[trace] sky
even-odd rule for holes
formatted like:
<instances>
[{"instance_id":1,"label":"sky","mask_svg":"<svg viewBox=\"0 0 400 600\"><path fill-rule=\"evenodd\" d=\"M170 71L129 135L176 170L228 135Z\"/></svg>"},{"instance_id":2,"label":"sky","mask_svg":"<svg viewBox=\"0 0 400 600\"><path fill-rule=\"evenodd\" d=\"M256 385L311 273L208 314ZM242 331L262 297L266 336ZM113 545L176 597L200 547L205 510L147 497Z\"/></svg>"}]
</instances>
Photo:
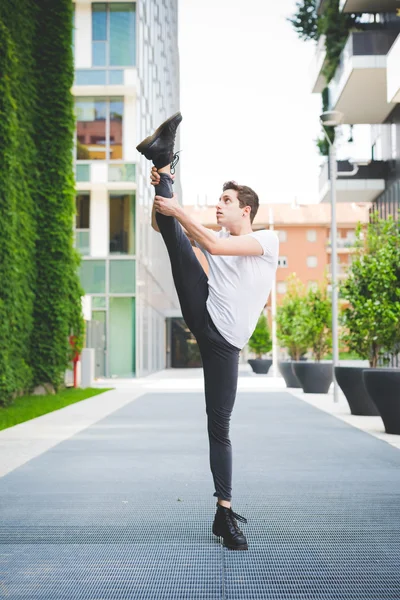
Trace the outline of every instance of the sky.
<instances>
[{"instance_id":1,"label":"sky","mask_svg":"<svg viewBox=\"0 0 400 600\"><path fill-rule=\"evenodd\" d=\"M253 188L258 193L261 203L293 202L314 203L318 201L318 179L321 160L314 141L320 134L319 116L321 111L321 94L311 94L310 66L315 52L315 43L301 41L286 18L295 11L295 0L179 0L179 43L181 88L180 107L183 115L180 144L180 165L184 204L214 205L218 201L224 181L233 180Z\"/></svg>"}]
</instances>

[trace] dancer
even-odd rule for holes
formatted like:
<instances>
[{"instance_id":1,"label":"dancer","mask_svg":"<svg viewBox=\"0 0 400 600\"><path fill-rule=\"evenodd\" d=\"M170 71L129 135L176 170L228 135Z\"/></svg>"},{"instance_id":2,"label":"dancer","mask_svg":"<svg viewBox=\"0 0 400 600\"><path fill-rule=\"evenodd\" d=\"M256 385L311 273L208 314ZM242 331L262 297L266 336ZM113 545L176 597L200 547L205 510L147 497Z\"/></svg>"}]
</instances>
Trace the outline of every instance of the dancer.
<instances>
[{"instance_id":1,"label":"dancer","mask_svg":"<svg viewBox=\"0 0 400 600\"><path fill-rule=\"evenodd\" d=\"M278 238L274 232L267 230L253 232L251 225L259 207L258 196L253 190L232 181L224 184L222 194L216 206L217 224L225 229L217 232L203 226L186 214L173 191L173 172L178 158L174 151L176 131L183 117L179 111L163 123L156 131L137 146L137 150L154 163L150 177L156 193L153 208L152 225L163 237L170 259L173 278L185 322L197 340L203 364L211 468L217 500L217 509L212 530L215 535L223 538L224 545L231 550L248 550L248 541L236 521L248 522L232 510L232 450L229 435L229 425L237 389L239 354L253 332L259 316L267 301L275 274L278 260ZM209 264L208 279L194 252L189 238L202 250Z\"/></svg>"}]
</instances>

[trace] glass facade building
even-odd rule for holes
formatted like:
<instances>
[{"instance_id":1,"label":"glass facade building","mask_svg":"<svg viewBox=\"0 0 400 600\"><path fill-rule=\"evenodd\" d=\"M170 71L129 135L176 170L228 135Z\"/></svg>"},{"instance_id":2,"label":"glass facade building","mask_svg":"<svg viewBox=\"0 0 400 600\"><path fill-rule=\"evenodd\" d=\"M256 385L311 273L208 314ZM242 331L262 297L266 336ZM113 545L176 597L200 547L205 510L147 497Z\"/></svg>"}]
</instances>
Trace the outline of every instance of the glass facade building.
<instances>
[{"instance_id":1,"label":"glass facade building","mask_svg":"<svg viewBox=\"0 0 400 600\"><path fill-rule=\"evenodd\" d=\"M136 152L136 145L166 118L179 109L179 61L177 39L177 0L139 0L135 2L92 2L76 0L74 4L74 25L73 46L75 61L75 79L72 92L75 98L76 132L74 153L76 188L75 244L82 256L80 279L90 307L91 317L88 323L87 344L95 349L97 377L120 378L145 375L166 367L166 318L181 315L172 280L167 254L159 234L151 229L151 210L154 191L149 182L149 164ZM179 193L180 187L178 175L175 186Z\"/></svg>"}]
</instances>

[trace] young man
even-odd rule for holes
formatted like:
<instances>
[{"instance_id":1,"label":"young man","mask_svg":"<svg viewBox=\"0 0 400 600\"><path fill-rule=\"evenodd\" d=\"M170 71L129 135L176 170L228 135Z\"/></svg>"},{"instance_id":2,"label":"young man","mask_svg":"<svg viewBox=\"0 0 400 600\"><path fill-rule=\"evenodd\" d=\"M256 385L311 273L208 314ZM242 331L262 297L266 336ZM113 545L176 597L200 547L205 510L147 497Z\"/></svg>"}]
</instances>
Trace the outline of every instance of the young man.
<instances>
[{"instance_id":1,"label":"young man","mask_svg":"<svg viewBox=\"0 0 400 600\"><path fill-rule=\"evenodd\" d=\"M258 209L259 201L256 193L248 187L229 182L223 186L223 192L216 206L217 223L226 230L216 232L203 226L189 217L173 193L171 170L177 162L174 147L176 130L183 117L178 112L161 125L152 136L145 139L136 149L154 163L151 180L156 192L152 217L152 227L161 233L169 254L172 272L184 320L198 342L203 364L210 450L210 464L215 487L214 496L218 498L217 509L212 530L215 535L223 538L225 547L235 550L248 550L247 539L238 526L237 520L246 523L246 519L233 512L231 507L232 489L232 453L229 435L229 424L237 388L239 354L253 332L260 314L268 298L278 262L278 239L275 233L268 230L253 232L251 225ZM189 238L202 250L209 264L208 279L194 252Z\"/></svg>"}]
</instances>

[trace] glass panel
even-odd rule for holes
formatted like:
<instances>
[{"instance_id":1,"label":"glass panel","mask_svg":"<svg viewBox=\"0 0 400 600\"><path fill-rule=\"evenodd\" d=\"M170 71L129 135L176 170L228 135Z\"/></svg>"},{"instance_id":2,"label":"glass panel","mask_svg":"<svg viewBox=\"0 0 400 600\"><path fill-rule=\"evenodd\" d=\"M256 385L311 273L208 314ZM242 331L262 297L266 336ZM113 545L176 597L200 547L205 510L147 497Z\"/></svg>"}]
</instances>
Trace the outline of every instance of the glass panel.
<instances>
[{"instance_id":1,"label":"glass panel","mask_svg":"<svg viewBox=\"0 0 400 600\"><path fill-rule=\"evenodd\" d=\"M76 181L79 182L86 182L90 181L90 165L81 165L77 164L76 167Z\"/></svg>"},{"instance_id":2,"label":"glass panel","mask_svg":"<svg viewBox=\"0 0 400 600\"><path fill-rule=\"evenodd\" d=\"M110 297L109 302L109 364L110 376L127 377L132 377L135 373L135 298L116 298Z\"/></svg>"},{"instance_id":3,"label":"glass panel","mask_svg":"<svg viewBox=\"0 0 400 600\"><path fill-rule=\"evenodd\" d=\"M123 159L123 99L114 99L110 101L110 157L109 155L110 160L119 160Z\"/></svg>"},{"instance_id":4,"label":"glass panel","mask_svg":"<svg viewBox=\"0 0 400 600\"><path fill-rule=\"evenodd\" d=\"M86 98L76 98L76 105L77 127L77 160L91 160L95 159L104 160L106 157L106 117L107 105L106 101L100 98L95 98L90 97Z\"/></svg>"},{"instance_id":5,"label":"glass panel","mask_svg":"<svg viewBox=\"0 0 400 600\"><path fill-rule=\"evenodd\" d=\"M92 6L92 40L107 40L107 22L106 3L94 3Z\"/></svg>"},{"instance_id":6,"label":"glass panel","mask_svg":"<svg viewBox=\"0 0 400 600\"><path fill-rule=\"evenodd\" d=\"M90 255L90 236L89 231L81 231L77 230L76 233L76 242L75 246L78 251L84 256L86 256Z\"/></svg>"},{"instance_id":7,"label":"glass panel","mask_svg":"<svg viewBox=\"0 0 400 600\"><path fill-rule=\"evenodd\" d=\"M110 11L110 66L126 66L135 65L135 26L136 16L134 3L113 3L109 5Z\"/></svg>"},{"instance_id":8,"label":"glass panel","mask_svg":"<svg viewBox=\"0 0 400 600\"><path fill-rule=\"evenodd\" d=\"M92 311L96 310L97 309L105 309L106 307L106 298L104 297L92 297ZM92 318L97 319L98 317L97 312L96 315Z\"/></svg>"},{"instance_id":9,"label":"glass panel","mask_svg":"<svg viewBox=\"0 0 400 600\"><path fill-rule=\"evenodd\" d=\"M86 293L105 293L105 273L106 269L104 260L83 260L80 266L80 278L82 286Z\"/></svg>"},{"instance_id":10,"label":"glass panel","mask_svg":"<svg viewBox=\"0 0 400 600\"><path fill-rule=\"evenodd\" d=\"M90 225L90 193L81 193L76 195L76 229L89 229Z\"/></svg>"},{"instance_id":11,"label":"glass panel","mask_svg":"<svg viewBox=\"0 0 400 600\"><path fill-rule=\"evenodd\" d=\"M135 228L134 224L135 194L128 194L110 194L110 254L135 254L135 238L134 234Z\"/></svg>"},{"instance_id":12,"label":"glass panel","mask_svg":"<svg viewBox=\"0 0 400 600\"><path fill-rule=\"evenodd\" d=\"M135 260L114 260L110 262L110 293L135 293Z\"/></svg>"},{"instance_id":13,"label":"glass panel","mask_svg":"<svg viewBox=\"0 0 400 600\"><path fill-rule=\"evenodd\" d=\"M121 181L123 182L130 181L134 182L136 179L136 164L119 164L115 165L110 163L109 168L108 177L108 181L113 182Z\"/></svg>"},{"instance_id":14,"label":"glass panel","mask_svg":"<svg viewBox=\"0 0 400 600\"><path fill-rule=\"evenodd\" d=\"M80 70L75 70L75 85L106 85L106 70L101 70L84 69Z\"/></svg>"},{"instance_id":15,"label":"glass panel","mask_svg":"<svg viewBox=\"0 0 400 600\"><path fill-rule=\"evenodd\" d=\"M112 85L123 85L124 83L124 71L122 70L110 70L109 73L109 84Z\"/></svg>"},{"instance_id":16,"label":"glass panel","mask_svg":"<svg viewBox=\"0 0 400 600\"><path fill-rule=\"evenodd\" d=\"M92 65L97 67L100 66L106 66L106 42L92 42Z\"/></svg>"}]
</instances>

